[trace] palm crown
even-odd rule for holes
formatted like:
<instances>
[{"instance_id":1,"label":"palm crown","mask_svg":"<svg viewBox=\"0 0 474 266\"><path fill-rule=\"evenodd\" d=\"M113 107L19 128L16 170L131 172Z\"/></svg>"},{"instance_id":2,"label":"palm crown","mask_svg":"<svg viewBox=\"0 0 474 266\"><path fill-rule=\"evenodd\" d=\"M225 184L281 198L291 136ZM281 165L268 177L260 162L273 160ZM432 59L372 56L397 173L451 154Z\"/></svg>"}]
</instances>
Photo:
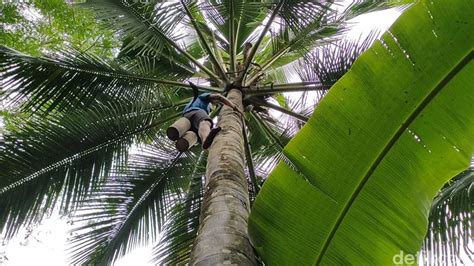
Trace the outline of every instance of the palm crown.
<instances>
[{"instance_id":1,"label":"palm crown","mask_svg":"<svg viewBox=\"0 0 474 266\"><path fill-rule=\"evenodd\" d=\"M23 122L13 118L9 120L0 147L2 170L0 174L0 226L11 238L21 226L40 221L51 208L59 208L62 213L71 214L76 225L71 241L71 254L73 263L111 262L137 245L150 241L155 243L155 260L164 263L187 263L200 222L207 157L207 153L196 147L185 153L177 153L163 131L180 116L183 108L195 94L188 82L197 83L200 90L225 94L235 89L242 93L241 106L248 106L242 130L247 174L251 201L257 193L268 172L279 159L287 160L281 152L286 143L305 122L315 106L308 103L308 92L316 90L319 99L348 69L357 56L370 44L370 40L360 44L338 42L337 48L312 49L338 40L343 34L347 20L362 13L390 6L389 1L357 1L342 11L336 11L333 1L170 1L103 1L89 0L85 5L115 29L124 42L114 60L103 60L87 52L70 49L39 58L28 56L5 47L0 48L0 68L2 72L2 92L22 113ZM269 114L270 109L283 113L285 119L279 121ZM300 98L290 99L282 93L301 91ZM298 75L297 82L290 76L294 69ZM212 115L223 116L219 107Z\"/></svg>"}]
</instances>

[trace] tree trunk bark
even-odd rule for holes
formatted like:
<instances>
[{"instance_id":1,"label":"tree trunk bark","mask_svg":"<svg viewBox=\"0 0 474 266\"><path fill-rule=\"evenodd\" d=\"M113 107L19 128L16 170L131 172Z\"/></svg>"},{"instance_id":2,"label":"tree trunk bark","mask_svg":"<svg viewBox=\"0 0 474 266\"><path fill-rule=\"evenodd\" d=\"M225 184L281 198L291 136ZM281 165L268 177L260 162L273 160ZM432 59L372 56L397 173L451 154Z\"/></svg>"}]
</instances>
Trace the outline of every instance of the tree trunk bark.
<instances>
[{"instance_id":1,"label":"tree trunk bark","mask_svg":"<svg viewBox=\"0 0 474 266\"><path fill-rule=\"evenodd\" d=\"M190 265L223 265L227 264L238 265L256 265L255 256L248 237L247 225L250 207L247 182L244 170L244 142L242 132L243 122L239 114L228 107L224 105L219 121L219 125L222 129L216 137L209 151L206 175L206 186L200 218L200 226L191 255ZM239 90L231 89L228 95L228 99L243 110L242 101L242 95Z\"/></svg>"}]
</instances>

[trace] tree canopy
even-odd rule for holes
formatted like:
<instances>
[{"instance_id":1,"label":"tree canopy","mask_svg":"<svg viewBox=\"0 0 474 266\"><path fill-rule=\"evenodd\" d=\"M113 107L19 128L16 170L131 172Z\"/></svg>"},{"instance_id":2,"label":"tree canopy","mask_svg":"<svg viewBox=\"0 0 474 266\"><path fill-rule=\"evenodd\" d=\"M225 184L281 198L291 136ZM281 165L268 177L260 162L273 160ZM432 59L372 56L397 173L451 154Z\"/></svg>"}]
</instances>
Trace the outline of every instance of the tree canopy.
<instances>
[{"instance_id":1,"label":"tree canopy","mask_svg":"<svg viewBox=\"0 0 474 266\"><path fill-rule=\"evenodd\" d=\"M76 47L82 51L87 51L98 55L104 58L112 58L114 49L120 44L111 31L106 29L103 24L99 23L91 12L83 9L74 8L63 0L35 0L33 1L3 1L0 4L0 43L7 46L30 55L38 56L46 52L62 49L66 46Z\"/></svg>"}]
</instances>

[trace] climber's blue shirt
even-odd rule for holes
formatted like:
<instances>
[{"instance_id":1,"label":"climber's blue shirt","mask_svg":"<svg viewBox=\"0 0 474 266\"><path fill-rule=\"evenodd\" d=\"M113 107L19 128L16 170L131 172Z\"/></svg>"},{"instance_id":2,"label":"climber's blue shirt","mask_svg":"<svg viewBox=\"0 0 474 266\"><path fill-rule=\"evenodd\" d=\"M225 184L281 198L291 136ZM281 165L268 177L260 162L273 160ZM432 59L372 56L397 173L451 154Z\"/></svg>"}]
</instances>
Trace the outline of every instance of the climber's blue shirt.
<instances>
[{"instance_id":1,"label":"climber's blue shirt","mask_svg":"<svg viewBox=\"0 0 474 266\"><path fill-rule=\"evenodd\" d=\"M193 103L193 100L192 100L186 105L184 109L183 114L194 110L204 110L208 115L210 112L210 101L208 95L209 97L210 93L203 93L199 95Z\"/></svg>"}]
</instances>

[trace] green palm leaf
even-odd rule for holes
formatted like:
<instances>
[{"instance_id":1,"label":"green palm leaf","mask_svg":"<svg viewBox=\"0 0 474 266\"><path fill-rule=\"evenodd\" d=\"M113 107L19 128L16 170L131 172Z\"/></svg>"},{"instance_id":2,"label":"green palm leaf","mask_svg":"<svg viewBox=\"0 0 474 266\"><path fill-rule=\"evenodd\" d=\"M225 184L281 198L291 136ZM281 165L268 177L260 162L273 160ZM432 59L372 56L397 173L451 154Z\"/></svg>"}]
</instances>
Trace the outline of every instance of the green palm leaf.
<instances>
[{"instance_id":1,"label":"green palm leaf","mask_svg":"<svg viewBox=\"0 0 474 266\"><path fill-rule=\"evenodd\" d=\"M250 179L249 181L254 193L256 192L269 174L269 169L272 169L284 156L282 152L284 147L289 141L295 132L291 130L293 127L287 127L286 124L280 123L265 113L257 113L256 111L252 111L245 121L248 128L248 145L255 174L255 180ZM257 194L251 194L251 199L252 201Z\"/></svg>"},{"instance_id":2,"label":"green palm leaf","mask_svg":"<svg viewBox=\"0 0 474 266\"><path fill-rule=\"evenodd\" d=\"M130 250L137 246L156 241L172 206L179 202L183 191L191 181L190 177L194 171L196 162L190 157L172 152L172 147L161 148L149 146L141 149L139 154L133 155L127 162L124 168L118 167L114 176L100 190L95 192L91 198L83 202L84 207L79 210L79 214L75 216L74 221L83 224L72 231L76 234L71 240L72 261L79 264L90 263L110 264Z\"/></svg>"},{"instance_id":3,"label":"green palm leaf","mask_svg":"<svg viewBox=\"0 0 474 266\"><path fill-rule=\"evenodd\" d=\"M284 152L298 170L294 170L285 163L280 163L265 183L252 208L249 229L254 246L267 264L390 264L394 255L401 253L416 254L419 250L428 225L428 212L433 198L444 183L467 167L473 151L474 123L472 112L474 66L472 46L474 39L468 33L474 24L468 3L460 1L422 1L407 11L382 39L359 58L349 72L331 90L318 107L314 115L297 135L285 148Z\"/></svg>"},{"instance_id":4,"label":"green palm leaf","mask_svg":"<svg viewBox=\"0 0 474 266\"><path fill-rule=\"evenodd\" d=\"M426 262L431 265L447 265L454 262L468 265L468 261L463 261L461 254L465 254L468 260L474 261L474 251L470 249L469 244L472 239L473 232L472 226L474 206L473 199L474 169L471 168L457 176L446 185L437 196L434 201L430 211L428 229L428 233L425 239L422 252Z\"/></svg>"},{"instance_id":5,"label":"green palm leaf","mask_svg":"<svg viewBox=\"0 0 474 266\"><path fill-rule=\"evenodd\" d=\"M315 23L321 24L321 20L325 17L327 13L333 13L333 4L337 1L333 0L314 1L286 0L279 14L284 21L284 25L289 27L293 32L300 32L310 25Z\"/></svg>"},{"instance_id":6,"label":"green palm leaf","mask_svg":"<svg viewBox=\"0 0 474 266\"><path fill-rule=\"evenodd\" d=\"M177 117L174 105L148 108L117 102L113 104L93 106L86 111L80 110L66 114L60 113L51 113L47 120L35 115L30 117L26 122L22 121L5 134L0 145L0 161L2 168L0 175L0 226L6 233L7 237L12 237L21 226L41 219L49 209L60 203L59 209L64 213L77 208L78 204L88 196L106 180L113 165L121 165L127 156L127 151L134 140L145 140L155 135L159 127ZM24 198L19 202L18 197Z\"/></svg>"},{"instance_id":7,"label":"green palm leaf","mask_svg":"<svg viewBox=\"0 0 474 266\"><path fill-rule=\"evenodd\" d=\"M353 0L351 4L347 7L344 13L346 14L347 18L350 18L367 13L368 12L376 11L394 7L402 9L415 2L414 0Z\"/></svg>"},{"instance_id":8,"label":"green palm leaf","mask_svg":"<svg viewBox=\"0 0 474 266\"><path fill-rule=\"evenodd\" d=\"M261 73L266 70L273 70L288 64L300 58L314 48L318 46L324 45L341 36L343 28L343 20L332 17L331 9L325 9L326 13L318 15L326 18L324 22L316 21L304 27L298 31L292 31L290 26L282 25L278 32L270 31L271 37L266 39L267 44L262 46L264 48L259 51L256 60L260 67L250 76L248 83L252 84Z\"/></svg>"},{"instance_id":9,"label":"green palm leaf","mask_svg":"<svg viewBox=\"0 0 474 266\"><path fill-rule=\"evenodd\" d=\"M362 1L354 1L351 5L341 13L335 8L340 4L336 1L285 1L282 9L279 14L282 20L281 25L275 30L270 30L271 38L266 38L266 43L257 55L256 60L260 67L249 78L248 83L252 84L264 71L271 72L278 68L288 64L308 54L313 48L325 45L340 38L344 32L350 28L346 22L347 20L357 15L368 12L398 6L412 2L412 0L402 1L389 1L385 0L375 1Z\"/></svg>"},{"instance_id":10,"label":"green palm leaf","mask_svg":"<svg viewBox=\"0 0 474 266\"><path fill-rule=\"evenodd\" d=\"M179 3L160 3L156 0L149 1L117 0L89 0L82 6L92 9L100 19L107 21L111 26L124 33L128 39L123 48L124 51L133 50L138 50L139 55L144 55L153 56L160 55L164 51L173 49L170 42L177 42L184 36L176 34L174 30L183 18L185 14L179 7Z\"/></svg>"},{"instance_id":11,"label":"green palm leaf","mask_svg":"<svg viewBox=\"0 0 474 266\"><path fill-rule=\"evenodd\" d=\"M342 40L331 43L330 45L319 47L304 56L296 70L302 81L306 82L315 81L315 80L320 81L323 86L330 87L334 85L344 74L348 72L354 62L364 51L368 49L375 39L377 32L371 32L364 40L352 41Z\"/></svg>"},{"instance_id":12,"label":"green palm leaf","mask_svg":"<svg viewBox=\"0 0 474 266\"><path fill-rule=\"evenodd\" d=\"M146 77L158 77L165 80L182 81L187 79L193 76L195 71L192 67L185 64L182 64L176 60L165 55L161 55L160 57L140 56L130 52L128 53L124 53L119 55L117 61L121 63L123 62L123 67L133 73Z\"/></svg>"},{"instance_id":13,"label":"green palm leaf","mask_svg":"<svg viewBox=\"0 0 474 266\"><path fill-rule=\"evenodd\" d=\"M154 248L154 262L161 264L179 265L188 263L192 247L199 225L199 219L201 208L202 199L204 191L203 184L203 178L205 171L205 165L206 161L203 153L201 153L195 162L195 167L191 173L190 178L191 181L187 189L185 197L173 207L166 223L163 229L163 235L158 244Z\"/></svg>"},{"instance_id":14,"label":"green palm leaf","mask_svg":"<svg viewBox=\"0 0 474 266\"><path fill-rule=\"evenodd\" d=\"M108 20L112 27L122 30L126 33L127 40L126 45L123 49L126 53L129 49L137 51L140 55L155 56L164 55L174 61L181 61L185 60L191 62L208 75L212 79L217 82L219 78L187 51L187 48L179 42L184 41L185 31L176 31L183 25L181 23L186 14L185 10L181 7L179 2L171 2L157 3L158 1L148 1L142 4L141 1L125 0L126 1L113 0L99 1L93 0L85 4L87 7L91 8L98 14L100 18ZM181 34L176 34L177 32L181 32Z\"/></svg>"},{"instance_id":15,"label":"green palm leaf","mask_svg":"<svg viewBox=\"0 0 474 266\"><path fill-rule=\"evenodd\" d=\"M250 0L240 0L236 1L222 0L212 0L203 2L200 6L206 18L210 20L223 36L228 43L235 43L235 53L238 54L242 49L244 43L261 23L263 22L268 7L260 1Z\"/></svg>"},{"instance_id":16,"label":"green palm leaf","mask_svg":"<svg viewBox=\"0 0 474 266\"><path fill-rule=\"evenodd\" d=\"M42 110L47 111L78 108L88 106L96 100L107 101L111 98L120 99L149 99L152 94L158 103L164 94L161 90L155 90L164 84L168 85L187 86L189 85L174 81L169 81L147 76L140 76L125 70L117 63L103 61L92 55L73 50L65 51L49 57L37 58L28 56L5 47L0 47L0 66L2 78L1 84L3 93L24 105L24 110L33 110L37 112Z\"/></svg>"}]
</instances>

